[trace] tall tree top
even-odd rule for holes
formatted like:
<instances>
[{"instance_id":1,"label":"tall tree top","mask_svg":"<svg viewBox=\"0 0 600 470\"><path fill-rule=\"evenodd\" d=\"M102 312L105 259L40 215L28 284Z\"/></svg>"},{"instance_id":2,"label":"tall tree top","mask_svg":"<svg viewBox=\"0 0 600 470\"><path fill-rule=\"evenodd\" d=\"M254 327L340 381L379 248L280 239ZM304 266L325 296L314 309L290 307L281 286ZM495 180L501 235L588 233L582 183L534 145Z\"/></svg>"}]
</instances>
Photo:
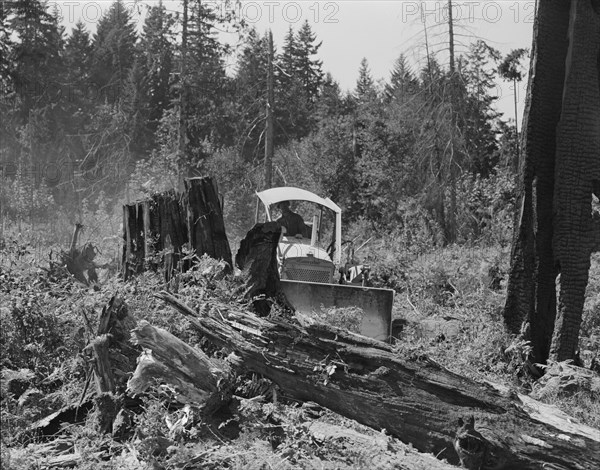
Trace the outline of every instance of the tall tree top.
<instances>
[{"instance_id":1,"label":"tall tree top","mask_svg":"<svg viewBox=\"0 0 600 470\"><path fill-rule=\"evenodd\" d=\"M116 0L101 18L94 38L93 71L93 80L101 89L107 86L121 86L125 83L130 68L134 61L135 46L137 38L130 13L121 0Z\"/></svg>"},{"instance_id":2,"label":"tall tree top","mask_svg":"<svg viewBox=\"0 0 600 470\"><path fill-rule=\"evenodd\" d=\"M360 101L366 101L372 98L376 95L376 92L373 79L370 71L367 59L363 58L360 65L359 72L359 76L356 84L355 93L356 98Z\"/></svg>"},{"instance_id":3,"label":"tall tree top","mask_svg":"<svg viewBox=\"0 0 600 470\"><path fill-rule=\"evenodd\" d=\"M65 29L59 26L58 18L47 11L45 4L38 0L20 0L12 2L2 2L3 23L7 23L9 32L13 33L14 37L10 39L12 43L10 49L4 45L10 54L7 61L8 70L17 89L25 92L24 99L24 110L30 109L34 101L40 105L44 100L39 101L45 89L56 88L47 86L54 81L60 81L59 77L64 71L61 58L61 53L64 46L63 33Z\"/></svg>"},{"instance_id":4,"label":"tall tree top","mask_svg":"<svg viewBox=\"0 0 600 470\"><path fill-rule=\"evenodd\" d=\"M413 93L418 88L418 82L407 62L406 56L401 53L394 63L394 67L391 73L390 82L386 84L385 91L386 98L389 100L396 96Z\"/></svg>"},{"instance_id":5,"label":"tall tree top","mask_svg":"<svg viewBox=\"0 0 600 470\"><path fill-rule=\"evenodd\" d=\"M283 43L282 52L278 59L280 64L279 68L281 72L280 76L282 83L287 83L294 75L296 63L296 59L297 45L296 36L291 25L290 24Z\"/></svg>"},{"instance_id":6,"label":"tall tree top","mask_svg":"<svg viewBox=\"0 0 600 470\"><path fill-rule=\"evenodd\" d=\"M295 59L295 72L302 83L307 93L308 98L312 101L316 100L323 77L322 62L314 57L317 54L322 42L316 43L316 37L312 30L308 21L305 21L298 33L296 42Z\"/></svg>"}]
</instances>

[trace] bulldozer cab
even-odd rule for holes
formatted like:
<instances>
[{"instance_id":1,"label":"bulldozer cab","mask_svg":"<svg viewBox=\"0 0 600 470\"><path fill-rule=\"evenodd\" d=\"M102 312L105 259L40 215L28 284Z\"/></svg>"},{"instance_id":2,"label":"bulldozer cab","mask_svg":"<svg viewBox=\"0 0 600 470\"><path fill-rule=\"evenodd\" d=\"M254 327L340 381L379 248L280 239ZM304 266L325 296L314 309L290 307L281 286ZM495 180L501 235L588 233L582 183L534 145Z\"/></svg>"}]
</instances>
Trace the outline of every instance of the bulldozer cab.
<instances>
[{"instance_id":1,"label":"bulldozer cab","mask_svg":"<svg viewBox=\"0 0 600 470\"><path fill-rule=\"evenodd\" d=\"M329 263L333 268L340 265L341 259L341 209L328 198L322 198L308 191L293 187L281 187L269 189L256 194L263 205L266 221L278 221L279 214L278 205L287 202L293 202L297 212L302 218L302 228L300 229L295 225L292 233L283 233L279 248L279 254L283 262L287 262L293 259L310 258ZM322 282L332 282L333 271L326 281L323 277ZM301 280L309 280L318 282L318 279L297 279ZM257 210L257 223L259 214Z\"/></svg>"}]
</instances>

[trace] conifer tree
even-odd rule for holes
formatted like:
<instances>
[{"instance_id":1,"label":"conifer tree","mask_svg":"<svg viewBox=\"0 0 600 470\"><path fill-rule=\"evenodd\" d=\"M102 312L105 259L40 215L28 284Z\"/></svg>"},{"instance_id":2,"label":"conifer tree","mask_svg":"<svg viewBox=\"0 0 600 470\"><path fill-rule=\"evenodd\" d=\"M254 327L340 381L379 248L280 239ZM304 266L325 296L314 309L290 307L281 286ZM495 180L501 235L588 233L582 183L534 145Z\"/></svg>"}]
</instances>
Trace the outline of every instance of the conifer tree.
<instances>
[{"instance_id":1,"label":"conifer tree","mask_svg":"<svg viewBox=\"0 0 600 470\"><path fill-rule=\"evenodd\" d=\"M307 21L306 20L298 32L297 37L295 51L295 68L294 72L300 80L306 93L308 100L312 102L316 101L321 83L323 78L322 61L314 58L318 51L322 43L316 43L316 37Z\"/></svg>"},{"instance_id":2,"label":"conifer tree","mask_svg":"<svg viewBox=\"0 0 600 470\"><path fill-rule=\"evenodd\" d=\"M264 128L265 104L267 89L268 42L266 35L260 37L255 28L251 28L245 38L245 45L237 61L237 68L235 80L237 117L238 121L236 133L241 136L239 146L245 161L250 161L265 153L260 144Z\"/></svg>"},{"instance_id":3,"label":"conifer tree","mask_svg":"<svg viewBox=\"0 0 600 470\"><path fill-rule=\"evenodd\" d=\"M320 121L329 116L340 116L348 114L348 107L342 96L342 93L339 84L334 79L330 73L328 72L324 77L320 87L319 95L319 99L315 107L318 119Z\"/></svg>"},{"instance_id":4,"label":"conifer tree","mask_svg":"<svg viewBox=\"0 0 600 470\"><path fill-rule=\"evenodd\" d=\"M371 73L369 68L367 59L363 58L360 65L359 72L354 95L359 103L364 103L373 100L376 96L376 91Z\"/></svg>"},{"instance_id":5,"label":"conifer tree","mask_svg":"<svg viewBox=\"0 0 600 470\"><path fill-rule=\"evenodd\" d=\"M278 82L282 88L287 88L296 76L296 61L297 47L296 36L290 23L284 41L282 52L278 58L277 76Z\"/></svg>"},{"instance_id":6,"label":"conifer tree","mask_svg":"<svg viewBox=\"0 0 600 470\"><path fill-rule=\"evenodd\" d=\"M171 91L171 76L174 70L174 46L172 42L173 29L175 21L173 17L168 13L161 0L159 4L150 8L145 22L141 40L140 48L143 55L143 70L146 75L145 86L145 94L147 98L147 120L146 125L148 133L152 140L164 111L170 106L173 97ZM140 72L142 68L139 63Z\"/></svg>"},{"instance_id":7,"label":"conifer tree","mask_svg":"<svg viewBox=\"0 0 600 470\"><path fill-rule=\"evenodd\" d=\"M38 0L19 0L12 2L4 2L3 9L5 15L9 15L8 28L15 36L11 55L8 60L10 64L9 72L16 90L22 99L21 118L25 119L32 108L44 106L56 98L59 91L60 77L64 69L61 56L64 44L63 37L63 28L59 26L57 17L48 12L44 4Z\"/></svg>"},{"instance_id":8,"label":"conifer tree","mask_svg":"<svg viewBox=\"0 0 600 470\"><path fill-rule=\"evenodd\" d=\"M390 82L386 84L384 92L386 101L390 101L395 98L402 99L417 92L418 86L418 81L412 72L404 54L401 54L396 60L391 75Z\"/></svg>"},{"instance_id":9,"label":"conifer tree","mask_svg":"<svg viewBox=\"0 0 600 470\"><path fill-rule=\"evenodd\" d=\"M66 79L69 90L69 97L78 107L82 105L88 91L88 87L90 82L90 60L93 49L89 34L84 23L80 19L72 30L66 42L64 54L64 58L66 69Z\"/></svg>"},{"instance_id":10,"label":"conifer tree","mask_svg":"<svg viewBox=\"0 0 600 470\"><path fill-rule=\"evenodd\" d=\"M226 105L232 91L231 80L226 76L223 58L229 47L220 42L216 31L221 21L214 6L201 2L192 2L190 6L187 30L188 38L186 46L185 67L180 69L185 71L177 86L187 96L182 114L186 122L186 160L184 164L190 171L198 166L209 155L211 146L229 145L233 143L233 124Z\"/></svg>"},{"instance_id":11,"label":"conifer tree","mask_svg":"<svg viewBox=\"0 0 600 470\"><path fill-rule=\"evenodd\" d=\"M314 57L317 53L322 43L316 43L316 38L308 22L305 22L297 35L290 26L284 40L281 54L277 57L276 94L276 119L278 123L277 129L282 131L284 139L279 135L277 140L281 143L290 139L306 137L315 127L316 123L315 113L317 100L323 78L322 62Z\"/></svg>"},{"instance_id":12,"label":"conifer tree","mask_svg":"<svg viewBox=\"0 0 600 470\"><path fill-rule=\"evenodd\" d=\"M99 91L99 95L109 103L116 103L120 98L131 67L134 62L135 46L137 38L131 16L122 0L115 0L107 11L101 18L98 24L97 31L93 41L92 80Z\"/></svg>"}]
</instances>

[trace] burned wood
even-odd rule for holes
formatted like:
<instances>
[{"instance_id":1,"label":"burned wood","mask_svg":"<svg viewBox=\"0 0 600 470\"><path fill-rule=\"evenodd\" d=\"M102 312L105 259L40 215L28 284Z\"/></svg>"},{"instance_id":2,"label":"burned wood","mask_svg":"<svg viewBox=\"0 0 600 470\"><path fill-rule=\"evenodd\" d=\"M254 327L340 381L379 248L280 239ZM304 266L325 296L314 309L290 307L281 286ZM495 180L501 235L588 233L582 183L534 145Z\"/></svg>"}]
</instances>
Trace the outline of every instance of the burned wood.
<instances>
[{"instance_id":1,"label":"burned wood","mask_svg":"<svg viewBox=\"0 0 600 470\"><path fill-rule=\"evenodd\" d=\"M500 393L492 387L454 374L425 357L400 357L389 345L370 340L367 345L361 337L322 325L299 326L283 322L268 321L245 312L231 312L225 320L211 315L200 317L170 294L162 293L158 296L187 316L193 326L214 343L236 354L240 359L239 367L261 374L275 382L286 396L301 401L313 401L338 413L379 430L383 429L421 451L432 453L453 463L460 462L454 447L460 428L458 419L474 417L474 429L481 434L485 457L482 468L542 468L550 464L563 468L582 469L596 468L600 462L600 431L580 425L581 432L554 424L542 423L538 415L532 418L531 402L526 402L515 394Z\"/></svg>"},{"instance_id":2,"label":"burned wood","mask_svg":"<svg viewBox=\"0 0 600 470\"><path fill-rule=\"evenodd\" d=\"M277 263L277 248L281 233L281 226L273 221L262 224L256 224L241 242L235 260L237 267L242 270L247 288L244 296L249 300L262 295L261 299L254 300L253 305L259 315L265 315L269 313L269 306L264 297L273 298L280 292L280 282Z\"/></svg>"},{"instance_id":3,"label":"burned wood","mask_svg":"<svg viewBox=\"0 0 600 470\"><path fill-rule=\"evenodd\" d=\"M216 259L222 259L231 267L232 259L223 219L222 205L216 184L210 177L185 180L185 193L179 194L172 190L157 194L145 200L123 206L123 275L126 279L147 269L157 269L162 263L166 283L170 281L174 271L188 268L180 264L186 251L193 250L198 257L207 254Z\"/></svg>"},{"instance_id":4,"label":"burned wood","mask_svg":"<svg viewBox=\"0 0 600 470\"><path fill-rule=\"evenodd\" d=\"M79 236L83 228L82 224L76 223L68 252L62 251L59 255L61 263L66 267L68 272L72 274L78 281L86 285L95 284L99 281L96 269L100 267L94 262L97 252L96 247L90 243L86 243L81 249L77 248Z\"/></svg>"},{"instance_id":5,"label":"burned wood","mask_svg":"<svg viewBox=\"0 0 600 470\"><path fill-rule=\"evenodd\" d=\"M198 256L206 254L215 259L226 261L231 268L232 264L232 255L227 237L223 218L222 201L219 195L217 184L209 177L191 178L184 181L186 191L185 200L187 215L188 238L191 246Z\"/></svg>"}]
</instances>

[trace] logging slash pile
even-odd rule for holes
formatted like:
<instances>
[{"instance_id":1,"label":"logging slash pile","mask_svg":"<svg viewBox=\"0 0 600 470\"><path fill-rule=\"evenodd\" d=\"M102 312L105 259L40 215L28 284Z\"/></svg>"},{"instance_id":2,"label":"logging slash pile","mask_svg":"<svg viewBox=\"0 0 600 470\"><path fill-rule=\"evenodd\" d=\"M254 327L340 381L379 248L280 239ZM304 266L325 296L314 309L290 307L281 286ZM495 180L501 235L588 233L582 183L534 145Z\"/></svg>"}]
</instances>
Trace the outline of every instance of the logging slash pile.
<instances>
[{"instance_id":1,"label":"logging slash pile","mask_svg":"<svg viewBox=\"0 0 600 470\"><path fill-rule=\"evenodd\" d=\"M96 291L67 278L65 272L37 269L29 271L20 266L2 270L2 469L49 468L105 469L276 468L454 468L430 455L422 454L386 432L357 423L311 401L294 400L262 374L244 366L239 356L205 335L195 325L195 315L203 316L245 336L253 328L248 321L268 322L251 314L249 302L244 299L245 283L239 276L221 276L222 264L204 256L181 278L177 295L161 291L165 281L158 273L145 273L126 284L116 278L106 282ZM311 374L314 381L324 383L334 370L326 359ZM272 318L289 319L292 313L276 306ZM191 316L180 313L164 301L195 313Z\"/></svg>"},{"instance_id":2,"label":"logging slash pile","mask_svg":"<svg viewBox=\"0 0 600 470\"><path fill-rule=\"evenodd\" d=\"M233 271L228 263L197 255L188 256L186 272L141 271L125 280L110 276L92 286L52 264L47 269L36 268L21 250L0 268L2 367L1 374L2 468L155 469L231 468L236 469L390 468L411 469L465 468L472 469L596 469L600 464L600 432L523 393L526 389L504 386L447 370L428 354L448 350L453 337L457 343L466 321L456 326L457 319L448 317L442 334L428 335L427 318L421 319L419 329L397 321L394 343L384 343L352 333L340 320L324 324L319 316L309 317L293 312L277 291L271 259L249 262L259 254L243 243L235 264L248 268ZM575 390L578 397L588 396L598 408L598 374L565 364L555 366L534 389L537 399ZM517 342L492 357L515 358L524 347ZM489 353L482 348L475 353L481 365ZM417 314L422 314L407 294L407 304ZM488 364L489 370L497 370L500 364ZM264 248L265 257L275 250Z\"/></svg>"}]
</instances>

